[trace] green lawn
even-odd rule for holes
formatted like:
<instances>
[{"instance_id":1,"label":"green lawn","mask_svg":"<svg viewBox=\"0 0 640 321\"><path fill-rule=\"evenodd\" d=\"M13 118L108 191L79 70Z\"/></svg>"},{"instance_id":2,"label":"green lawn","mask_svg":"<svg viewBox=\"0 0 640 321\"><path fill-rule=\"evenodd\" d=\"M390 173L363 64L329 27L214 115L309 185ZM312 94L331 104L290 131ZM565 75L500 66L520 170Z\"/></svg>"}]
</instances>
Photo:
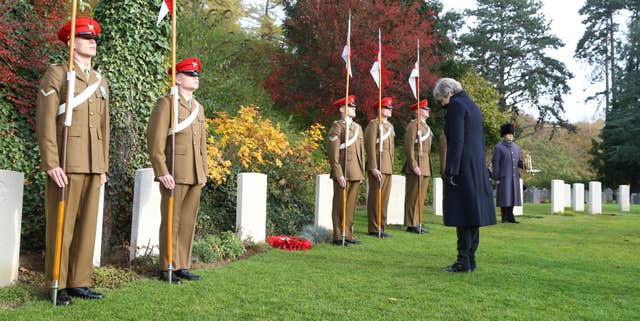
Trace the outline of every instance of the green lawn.
<instances>
[{"instance_id":1,"label":"green lawn","mask_svg":"<svg viewBox=\"0 0 640 321\"><path fill-rule=\"evenodd\" d=\"M213 269L197 271L204 277L203 281L171 286L154 280L139 280L116 290L103 290L107 298L100 301L75 300L71 307L54 307L46 300L32 301L17 309L0 310L0 320L358 320L640 320L640 206L635 205L630 213L621 214L613 204L604 206L605 215L569 214L549 216L549 204L526 204L524 217L518 218L523 224L501 224L481 229L480 247L477 253L478 269L475 273L457 274L442 272L440 268L452 263L455 258L455 229L442 226L441 219L428 213L425 217L430 234L422 235L410 234L395 226L388 230L394 238L381 240L366 235L366 219L361 209L358 213L355 232L364 245L345 248L322 244L307 252L290 252L274 250Z\"/></svg>"}]
</instances>

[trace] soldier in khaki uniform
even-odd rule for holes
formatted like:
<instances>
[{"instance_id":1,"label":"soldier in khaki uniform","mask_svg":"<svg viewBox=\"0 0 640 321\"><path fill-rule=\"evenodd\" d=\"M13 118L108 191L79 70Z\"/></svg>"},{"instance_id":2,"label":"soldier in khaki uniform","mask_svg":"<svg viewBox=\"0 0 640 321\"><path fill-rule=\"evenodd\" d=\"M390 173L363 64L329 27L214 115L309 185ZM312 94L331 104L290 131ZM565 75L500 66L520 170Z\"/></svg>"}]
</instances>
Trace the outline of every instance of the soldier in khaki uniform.
<instances>
[{"instance_id":1,"label":"soldier in khaki uniform","mask_svg":"<svg viewBox=\"0 0 640 321\"><path fill-rule=\"evenodd\" d=\"M430 155L431 146L433 135L426 121L429 117L428 99L424 99L410 107L414 110L420 109L418 111L420 119L411 121L408 125L405 133L404 146L407 157L403 170L406 176L405 203L405 215L404 222L407 227L407 231L420 234L429 233L426 229L421 228L419 212L423 210L423 205L429 182L432 170ZM419 198L420 180L422 185L422 203Z\"/></svg>"},{"instance_id":2,"label":"soldier in khaki uniform","mask_svg":"<svg viewBox=\"0 0 640 321\"><path fill-rule=\"evenodd\" d=\"M45 273L47 287L52 287L51 281L53 277L59 195L61 187L66 187L65 198L65 212L63 229L59 285L57 305L68 305L72 302L70 296L83 298L102 299L103 295L90 290L94 247L97 221L100 187L105 183L108 166L109 142L109 98L107 81L92 68L92 59L96 54L97 45L95 40L100 32L100 25L92 19L80 16L76 21L75 47L73 51L75 78L74 99L71 104L73 112L71 125L68 130L68 139L66 157L66 170L63 170L62 157L64 117L66 102L68 65L51 65L40 82L36 104L36 116L37 134L41 159L40 168L47 173L45 190L46 238ZM59 30L58 36L61 41L68 44L71 30L71 21Z\"/></svg>"},{"instance_id":3,"label":"soldier in khaki uniform","mask_svg":"<svg viewBox=\"0 0 640 321\"><path fill-rule=\"evenodd\" d=\"M343 118L335 122L330 130L327 148L329 161L331 168L331 177L333 181L334 192L333 196L332 213L334 244L342 246L343 190L346 189L346 194L345 245L362 243L353 237L353 224L358 193L361 182L364 178L364 148L362 127L351 119L355 116L356 97L352 95L334 102L334 106L339 108ZM345 141L345 135L348 127L348 141ZM348 106L345 111L345 99ZM345 165L345 150L346 152L346 168Z\"/></svg>"},{"instance_id":4,"label":"soldier in khaki uniform","mask_svg":"<svg viewBox=\"0 0 640 321\"><path fill-rule=\"evenodd\" d=\"M367 160L366 167L368 175L368 186L369 186L367 203L368 219L368 234L377 236L380 228L380 237L385 238L391 237L391 235L383 231L387 221L387 209L391 188L391 181L393 172L394 154L394 140L395 134L393 126L388 120L392 115L393 108L393 101L391 97L384 97L382 101L381 116L382 122L380 122L378 117L370 121L365 130L365 149L367 153ZM381 227L378 226L378 190L380 186L382 190L381 211ZM378 104L376 103L373 109L378 110ZM380 149L380 139L382 142L382 149ZM380 124L382 124L382 132L380 129Z\"/></svg>"},{"instance_id":5,"label":"soldier in khaki uniform","mask_svg":"<svg viewBox=\"0 0 640 321\"><path fill-rule=\"evenodd\" d=\"M175 138L175 171L172 176L169 171L171 149L169 132L170 118L171 94L159 98L149 120L148 131L148 142L150 157L156 179L160 182L161 202L161 224L159 233L161 280L168 281L167 233L168 203L171 188L174 192L172 239L173 267L175 272L172 276L172 283L180 283L180 279L193 280L201 280L200 276L193 274L189 271L195 227L201 192L206 182L208 169L207 156L207 139L206 122L203 106L194 99L193 92L199 88L199 74L202 63L196 58L187 58L176 64L176 81L179 97Z\"/></svg>"}]
</instances>

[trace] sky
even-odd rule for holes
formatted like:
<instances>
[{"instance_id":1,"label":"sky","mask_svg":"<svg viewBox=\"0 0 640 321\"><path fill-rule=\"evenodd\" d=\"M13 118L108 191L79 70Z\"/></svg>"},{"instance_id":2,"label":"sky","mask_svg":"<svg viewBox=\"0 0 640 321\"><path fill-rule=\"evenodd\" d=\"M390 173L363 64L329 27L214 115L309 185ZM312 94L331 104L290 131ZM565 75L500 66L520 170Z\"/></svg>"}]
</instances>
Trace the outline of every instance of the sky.
<instances>
[{"instance_id":1,"label":"sky","mask_svg":"<svg viewBox=\"0 0 640 321\"><path fill-rule=\"evenodd\" d=\"M543 4L542 12L550 24L550 32L562 40L565 46L557 50L547 51L550 56L563 62L574 77L567 82L571 90L569 94L563 96L565 107L565 117L572 123L583 121L590 122L603 117L602 107L598 106L597 102L593 101L586 104L585 100L596 92L604 89L604 83L598 84L590 84L588 79L592 69L589 65L575 60L573 56L578 41L584 33L585 27L581 22L584 18L577 13L586 0L540 0ZM444 6L444 11L454 10L458 11L475 8L476 4L475 0L440 0ZM264 0L243 0L244 3L255 3L260 2ZM622 16L618 21L623 29L626 24ZM525 112L534 113L534 108Z\"/></svg>"},{"instance_id":2,"label":"sky","mask_svg":"<svg viewBox=\"0 0 640 321\"><path fill-rule=\"evenodd\" d=\"M550 23L551 33L561 39L566 44L563 48L547 52L550 56L563 62L575 77L567 82L572 91L563 97L565 105L565 116L571 123L582 121L592 121L599 118L603 118L602 111L595 102L585 103L585 99L600 90L604 90L604 84L590 85L588 79L592 69L588 64L577 62L573 57L576 46L585 29L581 22L584 18L577 13L584 3L584 0L540 0L543 4L542 12ZM444 6L444 11L453 10L473 9L476 5L474 0L440 0Z\"/></svg>"}]
</instances>

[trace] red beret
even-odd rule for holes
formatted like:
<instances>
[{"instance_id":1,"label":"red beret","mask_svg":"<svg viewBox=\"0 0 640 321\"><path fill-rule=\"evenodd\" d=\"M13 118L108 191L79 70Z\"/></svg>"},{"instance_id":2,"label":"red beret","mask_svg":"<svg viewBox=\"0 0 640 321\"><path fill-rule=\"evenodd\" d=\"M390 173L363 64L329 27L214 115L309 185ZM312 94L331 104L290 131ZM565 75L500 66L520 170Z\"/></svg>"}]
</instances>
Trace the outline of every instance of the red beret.
<instances>
[{"instance_id":1,"label":"red beret","mask_svg":"<svg viewBox=\"0 0 640 321\"><path fill-rule=\"evenodd\" d=\"M431 110L430 109L428 106L428 100L426 99L421 100L421 101L410 106L411 109L416 110L419 108L427 110Z\"/></svg>"},{"instance_id":2,"label":"red beret","mask_svg":"<svg viewBox=\"0 0 640 321\"><path fill-rule=\"evenodd\" d=\"M390 97L383 97L381 101L382 102L381 106L384 108L394 109L393 103L393 99ZM371 107L375 110L377 110L379 106L378 102L377 102Z\"/></svg>"},{"instance_id":3,"label":"red beret","mask_svg":"<svg viewBox=\"0 0 640 321\"><path fill-rule=\"evenodd\" d=\"M76 17L76 36L89 39L95 39L99 36L100 32L100 25L96 21L91 18L87 17ZM70 40L71 26L71 21L68 21L63 27L59 29L58 33L58 37L62 42L66 43Z\"/></svg>"},{"instance_id":4,"label":"red beret","mask_svg":"<svg viewBox=\"0 0 640 321\"><path fill-rule=\"evenodd\" d=\"M356 107L356 97L355 95L351 95L347 97L347 102L350 107ZM340 107L345 105L345 98L341 98L333 103L334 106L336 107Z\"/></svg>"},{"instance_id":5,"label":"red beret","mask_svg":"<svg viewBox=\"0 0 640 321\"><path fill-rule=\"evenodd\" d=\"M176 73L182 73L186 74L190 76L199 76L202 64L198 58L190 57L184 59L176 64ZM171 68L170 66L167 73L171 74Z\"/></svg>"}]
</instances>

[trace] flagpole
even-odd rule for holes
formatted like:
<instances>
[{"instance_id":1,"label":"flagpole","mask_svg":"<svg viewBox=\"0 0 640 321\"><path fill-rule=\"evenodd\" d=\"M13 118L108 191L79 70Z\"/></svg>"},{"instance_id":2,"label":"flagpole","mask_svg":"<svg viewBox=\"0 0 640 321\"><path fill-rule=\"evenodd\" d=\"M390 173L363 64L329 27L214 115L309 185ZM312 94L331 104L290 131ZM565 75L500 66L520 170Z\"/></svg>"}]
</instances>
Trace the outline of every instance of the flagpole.
<instances>
[{"instance_id":1,"label":"flagpole","mask_svg":"<svg viewBox=\"0 0 640 321\"><path fill-rule=\"evenodd\" d=\"M419 145L419 154L417 158L418 167L419 167L421 171L421 166L420 158L423 152L422 140L422 136L420 133L421 118L420 115L420 76L419 72L420 70L420 52L419 39L417 39L417 60L418 74L416 80L416 94L417 104L418 108L416 109L417 129L417 138ZM419 191L418 202L419 233L422 233L422 225L423 205L424 199L423 201L422 176L422 171L418 178Z\"/></svg>"},{"instance_id":2,"label":"flagpole","mask_svg":"<svg viewBox=\"0 0 640 321\"><path fill-rule=\"evenodd\" d=\"M72 0L71 9L71 26L69 44L69 54L67 78L67 94L65 108L65 120L63 130L63 143L60 157L63 174L66 176L66 158L68 142L68 133L72 118L72 109L71 107L74 93L75 81L74 60L73 56L75 48L76 21L77 13L77 0ZM65 198L66 186L60 187L58 204L56 228L55 253L52 277L52 294L53 306L57 305L57 298L59 287L60 271L63 233L62 233L65 216Z\"/></svg>"},{"instance_id":3,"label":"flagpole","mask_svg":"<svg viewBox=\"0 0 640 321\"><path fill-rule=\"evenodd\" d=\"M176 49L177 35L176 0L173 0L171 10L172 18L172 36L171 43L172 47L171 58L171 85L170 122L169 128L170 132L170 139L171 151L169 168L171 177L174 178L175 166L175 109L177 108L178 96L179 94L176 85ZM167 215L167 259L168 281L171 285L172 280L173 264L172 240L173 236L173 227L174 193L175 185L174 188L169 190L169 195Z\"/></svg>"},{"instance_id":4,"label":"flagpole","mask_svg":"<svg viewBox=\"0 0 640 321\"><path fill-rule=\"evenodd\" d=\"M381 111L382 105L382 64L381 41L381 31L379 27L379 42L378 61L379 65L378 72L378 80L379 84L378 97L379 95L378 114L379 150L378 167L380 171L381 175L378 185L377 214L378 238L382 238L382 226L381 228L382 220L381 214L382 208L382 165L383 135L383 128Z\"/></svg>"},{"instance_id":5,"label":"flagpole","mask_svg":"<svg viewBox=\"0 0 640 321\"><path fill-rule=\"evenodd\" d=\"M351 71L350 56L351 58L350 45L351 17L351 10L349 10L348 30L347 39L347 57L346 80L345 101L343 117L345 120L346 129L345 132L345 142L344 165L344 171L345 185L343 188L342 221L342 246L346 246L346 209L347 187L347 157L350 123L348 120L348 109L349 83Z\"/></svg>"}]
</instances>

